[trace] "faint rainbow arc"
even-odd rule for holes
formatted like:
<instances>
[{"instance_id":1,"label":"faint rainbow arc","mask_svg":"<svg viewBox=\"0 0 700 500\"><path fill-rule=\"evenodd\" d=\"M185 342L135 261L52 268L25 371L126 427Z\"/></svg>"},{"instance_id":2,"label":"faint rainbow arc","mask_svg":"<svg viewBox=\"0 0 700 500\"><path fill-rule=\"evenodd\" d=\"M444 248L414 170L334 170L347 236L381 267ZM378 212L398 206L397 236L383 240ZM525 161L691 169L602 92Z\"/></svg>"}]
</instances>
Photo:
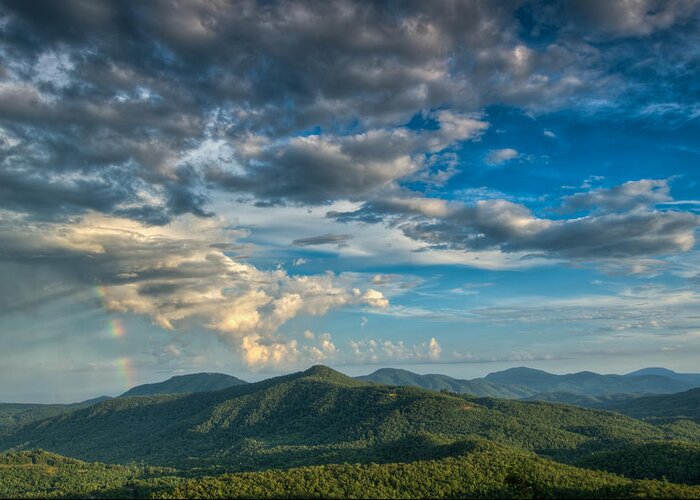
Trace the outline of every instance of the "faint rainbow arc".
<instances>
[{"instance_id":1,"label":"faint rainbow arc","mask_svg":"<svg viewBox=\"0 0 700 500\"><path fill-rule=\"evenodd\" d=\"M131 360L127 357L122 357L117 360L117 368L127 388L130 388L136 385L136 371ZM109 322L109 330L111 338L122 339L126 337L126 330L122 322L119 318L110 317ZM107 305L106 292L106 287L99 285L94 288L104 310L108 313L110 312Z\"/></svg>"},{"instance_id":2,"label":"faint rainbow arc","mask_svg":"<svg viewBox=\"0 0 700 500\"><path fill-rule=\"evenodd\" d=\"M118 366L123 379L125 383L128 388L134 387L136 384L136 375L135 370L132 363L128 357L123 357L118 360Z\"/></svg>"},{"instance_id":3,"label":"faint rainbow arc","mask_svg":"<svg viewBox=\"0 0 700 500\"><path fill-rule=\"evenodd\" d=\"M124 338L126 334L126 330L121 320L120 319L111 317L109 321L109 327L110 335L114 338ZM107 306L106 294L106 290L104 286L100 285L95 287L96 293L99 299L104 310L109 313L109 309Z\"/></svg>"}]
</instances>

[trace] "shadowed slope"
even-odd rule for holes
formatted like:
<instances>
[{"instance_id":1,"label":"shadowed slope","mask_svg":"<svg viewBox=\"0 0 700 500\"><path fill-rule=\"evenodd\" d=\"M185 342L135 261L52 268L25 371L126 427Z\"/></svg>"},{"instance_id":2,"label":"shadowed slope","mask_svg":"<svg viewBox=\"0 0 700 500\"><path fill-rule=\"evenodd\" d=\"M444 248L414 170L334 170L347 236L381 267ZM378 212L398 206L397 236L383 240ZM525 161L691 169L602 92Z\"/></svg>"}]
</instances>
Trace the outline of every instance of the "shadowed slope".
<instances>
[{"instance_id":1,"label":"shadowed slope","mask_svg":"<svg viewBox=\"0 0 700 500\"><path fill-rule=\"evenodd\" d=\"M181 394L212 391L224 389L233 386L246 384L247 382L229 375L216 373L198 373L178 376L175 376L163 382L141 385L134 387L123 393L120 397L142 396L166 394Z\"/></svg>"}]
</instances>

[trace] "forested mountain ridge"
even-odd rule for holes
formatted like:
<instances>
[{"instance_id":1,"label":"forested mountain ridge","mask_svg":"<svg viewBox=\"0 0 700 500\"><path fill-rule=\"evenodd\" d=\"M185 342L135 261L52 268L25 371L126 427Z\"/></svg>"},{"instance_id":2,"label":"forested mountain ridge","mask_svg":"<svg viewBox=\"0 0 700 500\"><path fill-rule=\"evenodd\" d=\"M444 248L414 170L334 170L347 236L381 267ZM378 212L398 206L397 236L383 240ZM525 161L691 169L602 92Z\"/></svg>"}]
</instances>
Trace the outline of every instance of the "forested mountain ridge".
<instances>
[{"instance_id":1,"label":"forested mountain ridge","mask_svg":"<svg viewBox=\"0 0 700 500\"><path fill-rule=\"evenodd\" d=\"M124 397L190 393L215 391L238 385L246 384L247 382L226 374L214 373L197 373L172 377L162 382L139 385L128 390L119 397ZM0 403L0 434L6 433L13 429L29 423L60 415L71 413L77 410L91 406L112 398L105 396L101 396L80 402L67 404Z\"/></svg>"},{"instance_id":2,"label":"forested mountain ridge","mask_svg":"<svg viewBox=\"0 0 700 500\"><path fill-rule=\"evenodd\" d=\"M553 375L546 372L524 368L518 368L490 374L485 378L466 380L439 374L420 375L403 369L383 368L367 375L354 378L361 381L398 386L412 386L432 390L454 392L460 394L538 401L562 402L590 408L611 409L642 418L655 416L667 418L687 417L695 420L700 409L694 406L692 398L684 405L680 399L677 404L666 405L663 415L655 410L655 406L647 400L648 408L644 410L625 406L642 394L652 395L657 391L691 384L700 374L680 374L664 368L651 368L639 370L623 376L600 375L589 372L567 375ZM148 396L215 391L248 383L230 375L216 373L199 373L172 377L162 382L134 386L119 397ZM46 404L0 403L0 434L34 421L69 413L111 398L102 396L81 402L70 404ZM609 384L612 376L616 382L602 390L595 385ZM631 393L610 393L621 388L635 391ZM629 380L621 387L618 378L634 379L630 385ZM537 392L551 387L569 390ZM681 412L674 408L687 408ZM647 385L650 379L654 385Z\"/></svg>"},{"instance_id":3,"label":"forested mountain ridge","mask_svg":"<svg viewBox=\"0 0 700 500\"><path fill-rule=\"evenodd\" d=\"M162 382L141 385L133 387L124 393L119 397L144 396L170 394L182 394L200 392L216 391L233 386L247 384L247 382L227 374L215 373L197 373L175 376Z\"/></svg>"},{"instance_id":4,"label":"forested mountain ridge","mask_svg":"<svg viewBox=\"0 0 700 500\"><path fill-rule=\"evenodd\" d=\"M0 439L0 450L14 449L0 454L0 496L28 497L127 498L289 498L305 496L394 498L495 497L699 498L700 425L688 420L661 421L658 425L611 412L536 401L530 402L432 391L420 388L383 385L351 378L322 365L305 371L215 391L151 396L118 397L78 410L27 424Z\"/></svg>"},{"instance_id":5,"label":"forested mountain ridge","mask_svg":"<svg viewBox=\"0 0 700 500\"><path fill-rule=\"evenodd\" d=\"M636 398L609 405L609 408L624 414L637 418L646 418L665 421L671 421L684 418L694 421L700 425L700 388L695 388L681 393L646 396Z\"/></svg>"},{"instance_id":6,"label":"forested mountain ridge","mask_svg":"<svg viewBox=\"0 0 700 500\"><path fill-rule=\"evenodd\" d=\"M516 399L560 402L595 408L611 408L620 403L641 395L666 394L685 391L700 386L700 374L679 374L667 369L651 368L625 375L603 375L591 372L581 372L563 375L555 375L541 370L519 367L491 373L485 377L468 380L456 379L445 375L435 374L420 375L403 369L383 368L365 376L355 377L360 380L391 385L420 387L433 390L446 390L462 394L468 394Z\"/></svg>"},{"instance_id":7,"label":"forested mountain ridge","mask_svg":"<svg viewBox=\"0 0 700 500\"><path fill-rule=\"evenodd\" d=\"M80 459L127 463L134 460L156 465L202 466L221 465L231 470L260 469L271 467L346 462L388 461L402 459L431 459L451 452L448 447L464 439L477 437L571 463L616 444L684 439L700 443L700 430L685 429L683 435L672 426L656 426L614 413L555 404L462 396L410 387L394 387L358 381L326 367L314 367L306 371L217 391L179 395L117 398L68 414L29 424L11 435L0 439L0 450L17 446L41 448Z\"/></svg>"},{"instance_id":8,"label":"forested mountain ridge","mask_svg":"<svg viewBox=\"0 0 700 500\"><path fill-rule=\"evenodd\" d=\"M625 375L627 377L631 377L652 375L661 376L690 383L700 387L700 374L696 373L679 373L669 369L660 367L650 367L634 371Z\"/></svg>"},{"instance_id":9,"label":"forested mountain ridge","mask_svg":"<svg viewBox=\"0 0 700 500\"><path fill-rule=\"evenodd\" d=\"M22 403L0 403L0 434L6 433L14 429L31 422L68 413L97 404L110 398L106 396L102 396L81 402L69 404L44 404Z\"/></svg>"},{"instance_id":10,"label":"forested mountain ridge","mask_svg":"<svg viewBox=\"0 0 700 500\"><path fill-rule=\"evenodd\" d=\"M694 388L700 385L690 381L676 379L656 374L622 375L603 375L588 371L562 375L549 374L548 372L522 367L491 373L483 380L505 385L516 384L527 388L536 393L556 393L556 392L595 396L604 396L620 394L658 394L679 392Z\"/></svg>"},{"instance_id":11,"label":"forested mountain ridge","mask_svg":"<svg viewBox=\"0 0 700 500\"><path fill-rule=\"evenodd\" d=\"M390 368L382 368L368 375L355 377L356 379L381 384L401 386L413 386L433 390L446 390L462 394L470 394L478 396L490 396L516 399L534 395L533 391L521 386L515 385L508 386L480 379L467 380L454 378L440 374L432 374L420 375L407 370Z\"/></svg>"}]
</instances>

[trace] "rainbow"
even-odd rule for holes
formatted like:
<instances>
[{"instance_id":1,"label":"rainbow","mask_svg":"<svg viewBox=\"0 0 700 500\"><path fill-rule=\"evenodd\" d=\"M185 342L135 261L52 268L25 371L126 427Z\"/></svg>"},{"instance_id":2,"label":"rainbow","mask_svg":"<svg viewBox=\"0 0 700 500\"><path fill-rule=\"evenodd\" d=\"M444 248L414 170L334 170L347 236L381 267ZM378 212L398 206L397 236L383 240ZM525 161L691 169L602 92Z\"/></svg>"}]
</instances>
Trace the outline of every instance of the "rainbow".
<instances>
[{"instance_id":1,"label":"rainbow","mask_svg":"<svg viewBox=\"0 0 700 500\"><path fill-rule=\"evenodd\" d=\"M121 320L116 318L112 318L109 323L110 323L110 333L113 338L122 338L125 336L126 332Z\"/></svg>"},{"instance_id":2,"label":"rainbow","mask_svg":"<svg viewBox=\"0 0 700 500\"><path fill-rule=\"evenodd\" d=\"M130 388L136 385L136 372L129 357L122 357L117 360L117 368L120 373L126 387ZM126 338L126 330L122 322L119 318L110 317L109 322L109 330L111 338L120 339ZM95 287L95 291L104 310L109 313L109 308L107 307L106 288L101 285Z\"/></svg>"},{"instance_id":3,"label":"rainbow","mask_svg":"<svg viewBox=\"0 0 700 500\"><path fill-rule=\"evenodd\" d=\"M111 318L109 321L109 327L110 333L113 338L122 338L126 335L126 331L123 324L121 320L117 318ZM95 289L96 294L100 300L102 306L105 311L109 311L109 308L107 307L106 290L104 286L98 284Z\"/></svg>"},{"instance_id":4,"label":"rainbow","mask_svg":"<svg viewBox=\"0 0 700 500\"><path fill-rule=\"evenodd\" d=\"M95 287L95 291L102 304L103 308L107 309L106 304L106 291L104 286L100 285L99 285Z\"/></svg>"},{"instance_id":5,"label":"rainbow","mask_svg":"<svg viewBox=\"0 0 700 500\"><path fill-rule=\"evenodd\" d=\"M123 357L117 361L117 365L120 371L122 377L125 383L127 388L135 387L136 383L136 377L135 370L132 365L131 361L127 357Z\"/></svg>"}]
</instances>

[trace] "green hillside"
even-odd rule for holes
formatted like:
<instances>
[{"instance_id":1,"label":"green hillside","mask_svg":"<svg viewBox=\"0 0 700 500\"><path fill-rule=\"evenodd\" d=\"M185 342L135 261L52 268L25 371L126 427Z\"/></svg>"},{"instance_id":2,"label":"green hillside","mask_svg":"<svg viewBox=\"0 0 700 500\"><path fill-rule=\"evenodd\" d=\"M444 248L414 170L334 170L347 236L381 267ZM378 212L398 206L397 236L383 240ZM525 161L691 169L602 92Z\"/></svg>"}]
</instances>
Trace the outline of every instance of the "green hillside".
<instances>
[{"instance_id":1,"label":"green hillside","mask_svg":"<svg viewBox=\"0 0 700 500\"><path fill-rule=\"evenodd\" d=\"M663 477L672 482L691 484L700 484L700 445L681 442L651 442L626 444L592 454L577 462L578 466L609 471L632 478L659 478Z\"/></svg>"},{"instance_id":2,"label":"green hillside","mask_svg":"<svg viewBox=\"0 0 700 500\"><path fill-rule=\"evenodd\" d=\"M116 496L124 498L131 496L128 489L124 488L126 484L137 479L142 479L171 472L165 469L147 468L134 466L108 465L97 463L88 463L39 450L0 453L0 498L110 498Z\"/></svg>"},{"instance_id":3,"label":"green hillside","mask_svg":"<svg viewBox=\"0 0 700 500\"><path fill-rule=\"evenodd\" d=\"M648 396L640 397L609 406L610 408L614 410L636 418L652 418L658 421L671 421L679 419L687 419L692 420L700 424L700 387L689 391L673 394Z\"/></svg>"},{"instance_id":4,"label":"green hillside","mask_svg":"<svg viewBox=\"0 0 700 500\"><path fill-rule=\"evenodd\" d=\"M11 432L14 429L28 423L68 413L97 404L110 398L103 396L78 403L68 404L41 404L9 403L0 403L0 434Z\"/></svg>"},{"instance_id":5,"label":"green hillside","mask_svg":"<svg viewBox=\"0 0 700 500\"><path fill-rule=\"evenodd\" d=\"M402 386L410 386L439 391L444 390L464 394L470 394L478 396L487 396L509 398L522 398L534 395L532 391L516 385L507 386L487 381L483 379L468 380L456 379L445 375L437 374L420 375L403 369L383 368L368 375L355 377L359 380L389 385Z\"/></svg>"},{"instance_id":6,"label":"green hillside","mask_svg":"<svg viewBox=\"0 0 700 500\"><path fill-rule=\"evenodd\" d=\"M539 393L521 399L525 401L540 401L571 404L581 407L603 409L610 409L636 398L639 395L629 394L599 395L600 396L577 394L566 392L554 392L550 393Z\"/></svg>"},{"instance_id":7,"label":"green hillside","mask_svg":"<svg viewBox=\"0 0 700 500\"><path fill-rule=\"evenodd\" d=\"M565 465L538 457L532 453L517 450L480 439L468 439L450 447L454 455L432 460L402 461L392 463L340 464L213 475L207 470L186 471L163 468L89 463L37 450L0 454L0 497L7 498L534 498L700 498L700 487L653 480L635 480L609 473Z\"/></svg>"},{"instance_id":8,"label":"green hillside","mask_svg":"<svg viewBox=\"0 0 700 500\"><path fill-rule=\"evenodd\" d=\"M132 388L124 393L119 397L145 396L169 394L182 394L213 391L219 390L238 385L248 383L230 375L215 373L198 373L172 377L165 381L157 383L140 385ZM88 407L111 398L104 396L77 403L67 404L46 404L0 403L0 435L5 434L23 425L48 418L67 414L80 409Z\"/></svg>"},{"instance_id":9,"label":"green hillside","mask_svg":"<svg viewBox=\"0 0 700 500\"><path fill-rule=\"evenodd\" d=\"M136 490L144 496L150 494L157 498L420 498L601 498L655 497L700 498L700 488L657 481L636 481L611 474L577 468L542 459L532 454L498 446L482 440L463 443L470 450L460 455L437 460L394 463L390 464L340 464L249 473L227 474L219 476L190 479L175 485L166 480L154 488L147 483Z\"/></svg>"},{"instance_id":10,"label":"green hillside","mask_svg":"<svg viewBox=\"0 0 700 500\"><path fill-rule=\"evenodd\" d=\"M229 375L217 373L198 373L186 375L175 376L163 382L141 385L131 388L119 397L146 396L168 394L181 394L212 391L215 391L238 385L246 384L247 382Z\"/></svg>"}]
</instances>

